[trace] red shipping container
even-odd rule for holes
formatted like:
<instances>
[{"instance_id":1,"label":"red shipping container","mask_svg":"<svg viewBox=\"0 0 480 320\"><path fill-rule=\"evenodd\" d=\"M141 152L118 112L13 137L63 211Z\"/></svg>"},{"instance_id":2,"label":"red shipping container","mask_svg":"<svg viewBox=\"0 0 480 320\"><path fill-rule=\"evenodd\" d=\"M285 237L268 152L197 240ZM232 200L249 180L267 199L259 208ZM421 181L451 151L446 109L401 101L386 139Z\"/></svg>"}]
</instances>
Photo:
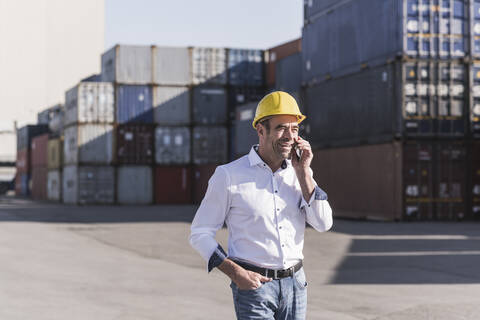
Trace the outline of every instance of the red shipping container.
<instances>
[{"instance_id":1,"label":"red shipping container","mask_svg":"<svg viewBox=\"0 0 480 320\"><path fill-rule=\"evenodd\" d=\"M191 167L182 166L174 167L161 167L159 166L155 168L155 188L154 192L155 196L155 203L160 204L190 204L192 201L192 171Z\"/></svg>"},{"instance_id":2,"label":"red shipping container","mask_svg":"<svg viewBox=\"0 0 480 320\"><path fill-rule=\"evenodd\" d=\"M21 183L21 174L17 172L15 178L15 194L16 196L20 196L22 192Z\"/></svg>"},{"instance_id":3,"label":"red shipping container","mask_svg":"<svg viewBox=\"0 0 480 320\"><path fill-rule=\"evenodd\" d=\"M47 198L47 188L48 172L48 168L44 167L34 167L36 168L32 168L32 179L31 194L33 199L38 200L46 200Z\"/></svg>"},{"instance_id":4,"label":"red shipping container","mask_svg":"<svg viewBox=\"0 0 480 320\"><path fill-rule=\"evenodd\" d=\"M16 165L17 173L28 173L30 170L30 164L29 149L27 148L28 149L18 150L17 152L17 156Z\"/></svg>"},{"instance_id":5,"label":"red shipping container","mask_svg":"<svg viewBox=\"0 0 480 320\"><path fill-rule=\"evenodd\" d=\"M153 164L154 158L154 130L155 126L151 124L121 124L116 129L116 135L117 139L115 156L116 158L116 162L120 164Z\"/></svg>"},{"instance_id":6,"label":"red shipping container","mask_svg":"<svg viewBox=\"0 0 480 320\"><path fill-rule=\"evenodd\" d=\"M301 38L291 41L267 50L267 56L265 69L266 71L266 83L268 87L275 87L275 76L276 64L275 66L276 61L280 60L291 55L301 52L301 44L302 46Z\"/></svg>"},{"instance_id":7,"label":"red shipping container","mask_svg":"<svg viewBox=\"0 0 480 320\"><path fill-rule=\"evenodd\" d=\"M211 177L215 171L215 170L218 165L214 164L208 164L206 165L202 165L194 166L193 173L193 202L197 204L201 202L205 195L208 186L208 182Z\"/></svg>"},{"instance_id":8,"label":"red shipping container","mask_svg":"<svg viewBox=\"0 0 480 320\"><path fill-rule=\"evenodd\" d=\"M40 167L44 168L47 167L47 161L48 157L47 153L48 145L48 134L43 134L32 139L31 146L31 164L32 168Z\"/></svg>"}]
</instances>

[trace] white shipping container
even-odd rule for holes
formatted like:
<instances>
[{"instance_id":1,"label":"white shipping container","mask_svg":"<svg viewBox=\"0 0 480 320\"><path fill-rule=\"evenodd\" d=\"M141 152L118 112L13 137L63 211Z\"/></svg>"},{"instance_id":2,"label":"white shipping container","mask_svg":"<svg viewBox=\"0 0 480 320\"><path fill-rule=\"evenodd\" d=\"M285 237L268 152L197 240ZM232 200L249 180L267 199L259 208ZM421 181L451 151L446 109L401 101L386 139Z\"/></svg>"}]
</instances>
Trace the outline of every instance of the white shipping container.
<instances>
[{"instance_id":1,"label":"white shipping container","mask_svg":"<svg viewBox=\"0 0 480 320\"><path fill-rule=\"evenodd\" d=\"M153 88L153 114L155 123L165 125L187 125L191 122L190 107L190 92L188 87L171 87L159 86Z\"/></svg>"},{"instance_id":2,"label":"white shipping container","mask_svg":"<svg viewBox=\"0 0 480 320\"><path fill-rule=\"evenodd\" d=\"M0 162L16 162L17 145L17 141L16 132L7 130L2 131L0 127Z\"/></svg>"},{"instance_id":3,"label":"white shipping container","mask_svg":"<svg viewBox=\"0 0 480 320\"><path fill-rule=\"evenodd\" d=\"M60 201L61 199L61 192L63 187L62 178L62 174L60 170L52 170L48 172L47 181L47 199L49 200L56 201Z\"/></svg>"},{"instance_id":4,"label":"white shipping container","mask_svg":"<svg viewBox=\"0 0 480 320\"><path fill-rule=\"evenodd\" d=\"M117 169L117 199L120 204L149 204L153 202L153 175L151 167L147 166L119 166Z\"/></svg>"},{"instance_id":5,"label":"white shipping container","mask_svg":"<svg viewBox=\"0 0 480 320\"><path fill-rule=\"evenodd\" d=\"M64 125L66 126L77 123L113 123L115 111L114 108L114 88L112 83L106 82L82 82L66 92L65 97L66 102L65 107Z\"/></svg>"},{"instance_id":6,"label":"white shipping container","mask_svg":"<svg viewBox=\"0 0 480 320\"><path fill-rule=\"evenodd\" d=\"M114 168L110 166L81 166L72 165L68 166L65 166L63 172L63 188L62 190L63 202L69 204L110 204L114 202L115 182L115 177Z\"/></svg>"},{"instance_id":7,"label":"white shipping container","mask_svg":"<svg viewBox=\"0 0 480 320\"><path fill-rule=\"evenodd\" d=\"M226 73L227 69L226 48L209 48L195 47L191 49L192 83L196 85L204 83L221 84L227 84L227 75Z\"/></svg>"},{"instance_id":8,"label":"white shipping container","mask_svg":"<svg viewBox=\"0 0 480 320\"><path fill-rule=\"evenodd\" d=\"M190 84L190 68L188 48L168 47L153 47L153 56L154 60L153 64L154 68L153 73L153 83L161 85L177 85L184 86Z\"/></svg>"},{"instance_id":9,"label":"white shipping container","mask_svg":"<svg viewBox=\"0 0 480 320\"><path fill-rule=\"evenodd\" d=\"M66 128L64 132L64 164L109 164L112 162L113 148L114 144L113 125L105 124L82 124Z\"/></svg>"},{"instance_id":10,"label":"white shipping container","mask_svg":"<svg viewBox=\"0 0 480 320\"><path fill-rule=\"evenodd\" d=\"M102 68L102 74L101 72L102 81L113 82L120 84L138 84L136 85L150 84L153 82L152 67L152 46L117 45L104 53L101 58Z\"/></svg>"}]
</instances>

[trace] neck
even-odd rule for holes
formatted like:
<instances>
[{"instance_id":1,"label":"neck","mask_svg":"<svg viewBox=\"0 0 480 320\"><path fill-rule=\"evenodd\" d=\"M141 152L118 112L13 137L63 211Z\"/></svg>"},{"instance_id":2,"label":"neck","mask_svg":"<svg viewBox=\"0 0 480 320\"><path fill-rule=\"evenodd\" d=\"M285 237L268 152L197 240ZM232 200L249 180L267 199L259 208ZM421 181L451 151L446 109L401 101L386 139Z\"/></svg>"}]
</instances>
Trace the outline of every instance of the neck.
<instances>
[{"instance_id":1,"label":"neck","mask_svg":"<svg viewBox=\"0 0 480 320\"><path fill-rule=\"evenodd\" d=\"M260 145L259 144L258 150L258 154L263 161L271 168L272 172L276 172L281 166L284 160L284 159L275 156L275 154L270 152L270 153L266 151L264 146Z\"/></svg>"}]
</instances>

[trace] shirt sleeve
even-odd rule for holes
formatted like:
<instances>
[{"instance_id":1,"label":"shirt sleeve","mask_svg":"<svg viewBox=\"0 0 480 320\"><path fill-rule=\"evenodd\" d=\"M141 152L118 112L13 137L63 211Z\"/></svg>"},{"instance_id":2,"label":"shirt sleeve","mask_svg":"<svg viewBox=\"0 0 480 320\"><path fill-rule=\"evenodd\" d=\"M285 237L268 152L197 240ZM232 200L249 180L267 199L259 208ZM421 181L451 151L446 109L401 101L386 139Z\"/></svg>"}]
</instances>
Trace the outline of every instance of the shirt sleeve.
<instances>
[{"instance_id":1,"label":"shirt sleeve","mask_svg":"<svg viewBox=\"0 0 480 320\"><path fill-rule=\"evenodd\" d=\"M214 173L208 183L208 187L205 195L196 213L191 226L191 232L189 240L191 245L202 257L207 263L207 269L209 272L218 265L227 257L224 251L215 239L216 234L219 229L223 227L229 205L229 178L225 169L221 167L217 167Z\"/></svg>"},{"instance_id":2,"label":"shirt sleeve","mask_svg":"<svg viewBox=\"0 0 480 320\"><path fill-rule=\"evenodd\" d=\"M308 202L302 196L302 200L300 205L300 209L303 210L306 216L306 220L312 227L318 231L323 232L329 230L333 225L333 219L332 210L329 204L327 194L315 183L315 188L313 193ZM313 172L311 172L312 176L313 179Z\"/></svg>"}]
</instances>

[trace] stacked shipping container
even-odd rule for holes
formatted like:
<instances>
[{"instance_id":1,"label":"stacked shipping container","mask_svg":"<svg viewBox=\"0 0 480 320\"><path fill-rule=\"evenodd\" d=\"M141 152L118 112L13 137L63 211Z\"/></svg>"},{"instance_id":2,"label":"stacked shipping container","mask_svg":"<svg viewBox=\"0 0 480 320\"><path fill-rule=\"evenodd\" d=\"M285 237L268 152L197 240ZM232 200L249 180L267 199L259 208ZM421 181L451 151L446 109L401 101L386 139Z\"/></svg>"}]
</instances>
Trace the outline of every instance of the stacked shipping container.
<instances>
[{"instance_id":1,"label":"stacked shipping container","mask_svg":"<svg viewBox=\"0 0 480 320\"><path fill-rule=\"evenodd\" d=\"M47 163L48 159L47 151L48 141L49 134L43 134L32 139L31 148L31 165L32 169L31 184L31 190L32 198L38 200L47 200L47 185L48 167Z\"/></svg>"},{"instance_id":2,"label":"stacked shipping container","mask_svg":"<svg viewBox=\"0 0 480 320\"><path fill-rule=\"evenodd\" d=\"M379 6L376 0L348 0L344 1L306 1L302 48L302 79L308 116L307 126L308 138L317 151L313 166L316 174L325 185L339 215L360 218L371 216L380 219L426 219L449 220L469 218L474 210L474 182L469 182L467 170L474 170L473 154L478 146L468 140L476 135L480 111L475 109L477 76L475 63L465 63L479 55L480 49L476 44L477 8L479 4L474 1L443 1L405 0L385 1ZM472 197L472 209L467 205Z\"/></svg>"}]
</instances>

